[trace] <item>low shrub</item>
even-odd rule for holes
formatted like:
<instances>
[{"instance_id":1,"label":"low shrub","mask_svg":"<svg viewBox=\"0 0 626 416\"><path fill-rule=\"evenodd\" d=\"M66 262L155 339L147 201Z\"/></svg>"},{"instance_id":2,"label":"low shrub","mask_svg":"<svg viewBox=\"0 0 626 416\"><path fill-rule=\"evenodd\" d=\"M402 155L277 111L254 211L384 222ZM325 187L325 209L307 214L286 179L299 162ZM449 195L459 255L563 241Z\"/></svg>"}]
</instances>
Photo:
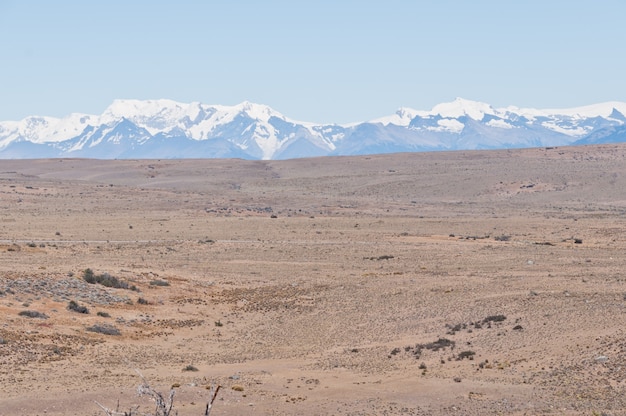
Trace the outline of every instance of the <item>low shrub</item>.
<instances>
[{"instance_id":1,"label":"low shrub","mask_svg":"<svg viewBox=\"0 0 626 416\"><path fill-rule=\"evenodd\" d=\"M392 255L380 255L382 256L377 256L365 257L362 259L367 260L377 260L377 261L394 259L394 256Z\"/></svg>"},{"instance_id":2,"label":"low shrub","mask_svg":"<svg viewBox=\"0 0 626 416\"><path fill-rule=\"evenodd\" d=\"M84 306L80 305L76 302L72 300L68 304L68 309L72 311L84 314L88 314L89 312L88 308Z\"/></svg>"},{"instance_id":3,"label":"low shrub","mask_svg":"<svg viewBox=\"0 0 626 416\"><path fill-rule=\"evenodd\" d=\"M457 362L466 358L470 360L473 360L476 352L469 350L461 352L457 356Z\"/></svg>"},{"instance_id":4,"label":"low shrub","mask_svg":"<svg viewBox=\"0 0 626 416\"><path fill-rule=\"evenodd\" d=\"M136 291L138 289L134 286L129 286L128 282L122 281L108 273L104 273L97 275L89 268L84 270L83 274L83 278L87 283L94 284L99 284L106 287L128 289Z\"/></svg>"},{"instance_id":5,"label":"low shrub","mask_svg":"<svg viewBox=\"0 0 626 416\"><path fill-rule=\"evenodd\" d=\"M403 348L406 353L410 353L417 359L421 358L423 350L429 350L435 352L442 350L447 348L454 349L455 345L455 341L450 340L446 338L439 338L436 341L428 343L422 344L417 344L414 346L410 345ZM390 353L389 357L397 355L401 352L401 348L394 348Z\"/></svg>"},{"instance_id":6,"label":"low shrub","mask_svg":"<svg viewBox=\"0 0 626 416\"><path fill-rule=\"evenodd\" d=\"M158 280L153 280L148 284L151 286L159 286L163 287L166 286L170 286L170 283L164 280L160 280L156 279Z\"/></svg>"},{"instance_id":7,"label":"low shrub","mask_svg":"<svg viewBox=\"0 0 626 416\"><path fill-rule=\"evenodd\" d=\"M506 317L507 316L499 314L501 315L492 315L487 317L483 319L483 323L496 322L502 322L507 319L506 318Z\"/></svg>"},{"instance_id":8,"label":"low shrub","mask_svg":"<svg viewBox=\"0 0 626 416\"><path fill-rule=\"evenodd\" d=\"M87 331L92 332L98 333L106 335L113 335L117 336L121 335L121 332L115 327L111 325L105 324L97 324L86 328Z\"/></svg>"},{"instance_id":9,"label":"low shrub","mask_svg":"<svg viewBox=\"0 0 626 416\"><path fill-rule=\"evenodd\" d=\"M31 318L48 319L49 317L45 314L37 311L29 310L23 310L25 311L20 311L18 314L19 316L23 316Z\"/></svg>"},{"instance_id":10,"label":"low shrub","mask_svg":"<svg viewBox=\"0 0 626 416\"><path fill-rule=\"evenodd\" d=\"M444 349L447 347L454 348L455 344L455 342L450 340L446 338L439 338L438 340L427 344L422 344L423 348L434 351L439 351L440 349Z\"/></svg>"}]
</instances>

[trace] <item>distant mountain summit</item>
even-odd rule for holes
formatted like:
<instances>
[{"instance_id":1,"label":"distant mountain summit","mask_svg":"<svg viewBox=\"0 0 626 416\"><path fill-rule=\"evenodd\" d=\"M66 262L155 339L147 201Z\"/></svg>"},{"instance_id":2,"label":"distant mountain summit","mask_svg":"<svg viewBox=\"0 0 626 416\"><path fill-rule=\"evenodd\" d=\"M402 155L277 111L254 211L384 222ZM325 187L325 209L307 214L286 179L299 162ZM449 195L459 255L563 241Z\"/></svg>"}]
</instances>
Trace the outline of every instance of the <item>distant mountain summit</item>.
<instances>
[{"instance_id":1,"label":"distant mountain summit","mask_svg":"<svg viewBox=\"0 0 626 416\"><path fill-rule=\"evenodd\" d=\"M214 158L281 159L331 155L352 155L399 152L515 148L626 142L626 102L610 102L576 108L544 110L510 107L497 109L488 104L458 98L451 102L439 104L429 111L402 108L392 115L366 122L346 125L308 123L293 120L265 105L246 102L233 106L208 105L197 102L186 104L168 100L115 100L101 115L71 114L63 118L32 116L19 121L0 121L0 158L40 158L79 157L108 159L153 158Z\"/></svg>"}]
</instances>

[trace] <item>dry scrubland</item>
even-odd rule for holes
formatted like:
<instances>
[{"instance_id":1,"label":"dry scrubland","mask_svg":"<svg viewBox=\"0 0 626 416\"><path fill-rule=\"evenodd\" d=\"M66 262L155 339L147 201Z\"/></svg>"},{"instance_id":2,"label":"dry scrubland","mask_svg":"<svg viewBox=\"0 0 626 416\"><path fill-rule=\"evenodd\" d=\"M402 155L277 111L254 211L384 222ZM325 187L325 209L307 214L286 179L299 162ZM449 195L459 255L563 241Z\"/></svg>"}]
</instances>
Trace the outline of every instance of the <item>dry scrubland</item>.
<instances>
[{"instance_id":1,"label":"dry scrubland","mask_svg":"<svg viewBox=\"0 0 626 416\"><path fill-rule=\"evenodd\" d=\"M275 161L204 160L144 161L43 160L0 161L0 415L102 415L94 401L128 410L135 402L150 412L151 402L136 396L137 369L158 389L166 393L174 384L179 415L202 415L211 383L222 385L211 415L350 415L623 414L626 407L626 223L626 145L592 147L390 155ZM82 279L88 267L96 277L127 284L129 288L111 288ZM72 300L75 309L88 308L89 314L67 308Z\"/></svg>"}]
</instances>

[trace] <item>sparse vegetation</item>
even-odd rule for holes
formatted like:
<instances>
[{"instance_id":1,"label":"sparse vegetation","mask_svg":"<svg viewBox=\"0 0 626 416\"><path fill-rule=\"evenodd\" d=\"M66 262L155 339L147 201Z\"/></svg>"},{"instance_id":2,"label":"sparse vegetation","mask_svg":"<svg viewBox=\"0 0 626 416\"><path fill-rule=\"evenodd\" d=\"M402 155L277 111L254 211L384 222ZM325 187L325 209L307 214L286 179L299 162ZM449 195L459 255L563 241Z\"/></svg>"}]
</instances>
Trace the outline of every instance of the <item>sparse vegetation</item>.
<instances>
[{"instance_id":1,"label":"sparse vegetation","mask_svg":"<svg viewBox=\"0 0 626 416\"><path fill-rule=\"evenodd\" d=\"M506 320L506 315L491 315L481 320L476 321L467 323L449 324L444 325L447 329L446 335L453 335L462 330L467 330L468 333L470 333L474 330L482 329L483 325L487 328L491 328L492 322L498 323L502 322Z\"/></svg>"},{"instance_id":2,"label":"sparse vegetation","mask_svg":"<svg viewBox=\"0 0 626 416\"><path fill-rule=\"evenodd\" d=\"M185 182L186 162L158 161L159 183L147 186L140 167L153 162L66 160L60 174L41 177L41 191L24 199L23 210L7 210L1 229L0 313L6 318L0 328L0 366L4 367L2 401L5 412L23 407L23 391L35 398L21 414L67 413L105 415L93 398L115 411L117 398L125 416L155 416L155 399L135 394L142 381L129 366L145 369L149 384L167 399L172 387L176 390L170 415L203 415L213 377L225 387L211 415L279 413L409 414L516 413L617 413L626 408L626 342L622 334L626 319L626 287L623 224L626 208L620 191L626 188L626 174L610 187L608 177L626 166L626 144L615 148L615 155L577 164L596 155L586 149L547 158L535 148L511 158L504 152L482 159L479 154L458 155L447 165L448 154L371 157L342 160L341 174L349 177L326 178L326 162L316 159L297 166L304 171L292 172L278 162L250 163L242 170L237 161L189 162L198 175ZM139 293L86 282L82 275L88 266L94 276L106 273L141 289ZM8 186L32 179L10 173L19 166L11 161L0 184L10 206L18 196L6 193ZM249 172L259 173L255 186L243 186L240 192L223 191L223 185ZM517 194L520 183L530 176L544 181L537 194ZM108 323L122 333L116 336L86 329ZM391 163L399 165L393 181L377 180ZM273 221L258 208L271 202L280 222ZM48 320L17 315L26 310L44 312ZM581 172L591 166L600 186ZM80 314L67 306L71 300L90 314ZM125 184L111 189L101 178ZM28 242L45 242L46 248L29 248ZM81 175L86 170L85 181L63 180ZM54 226L63 229L63 238L54 236ZM468 240L464 237L488 235L490 239ZM29 173L43 172L43 161Z\"/></svg>"},{"instance_id":3,"label":"sparse vegetation","mask_svg":"<svg viewBox=\"0 0 626 416\"><path fill-rule=\"evenodd\" d=\"M190 364L185 367L184 367L182 371L188 372L187 371L195 372L199 371L198 368Z\"/></svg>"},{"instance_id":4,"label":"sparse vegetation","mask_svg":"<svg viewBox=\"0 0 626 416\"><path fill-rule=\"evenodd\" d=\"M404 347L404 351L413 355L417 359L421 358L422 352L425 350L429 350L435 352L447 348L454 349L455 345L455 342L446 338L440 338L433 342L428 343L424 344L417 344L414 346L408 346ZM390 357L399 354L402 350L399 348L395 348L390 352Z\"/></svg>"}]
</instances>

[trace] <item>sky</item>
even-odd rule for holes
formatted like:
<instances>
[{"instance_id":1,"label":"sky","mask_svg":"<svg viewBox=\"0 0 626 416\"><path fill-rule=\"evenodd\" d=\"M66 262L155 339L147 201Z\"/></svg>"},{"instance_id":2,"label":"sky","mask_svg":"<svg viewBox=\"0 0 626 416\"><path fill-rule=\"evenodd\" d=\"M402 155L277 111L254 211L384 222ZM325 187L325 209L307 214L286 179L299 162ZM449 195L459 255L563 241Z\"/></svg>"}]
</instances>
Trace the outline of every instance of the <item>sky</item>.
<instances>
[{"instance_id":1,"label":"sky","mask_svg":"<svg viewBox=\"0 0 626 416\"><path fill-rule=\"evenodd\" d=\"M197 101L207 104L234 105L246 100L270 106L291 119L321 123L343 123L364 121L393 114L401 106L427 111L439 103L453 101L456 97L485 102L497 107L567 108L609 101L626 101L626 0L516 0L412 0L318 0L314 1L232 0L123 1L45 0L0 0L0 120L18 120L30 115L63 116L73 113L101 114L114 99L170 99L186 103Z\"/></svg>"}]
</instances>

